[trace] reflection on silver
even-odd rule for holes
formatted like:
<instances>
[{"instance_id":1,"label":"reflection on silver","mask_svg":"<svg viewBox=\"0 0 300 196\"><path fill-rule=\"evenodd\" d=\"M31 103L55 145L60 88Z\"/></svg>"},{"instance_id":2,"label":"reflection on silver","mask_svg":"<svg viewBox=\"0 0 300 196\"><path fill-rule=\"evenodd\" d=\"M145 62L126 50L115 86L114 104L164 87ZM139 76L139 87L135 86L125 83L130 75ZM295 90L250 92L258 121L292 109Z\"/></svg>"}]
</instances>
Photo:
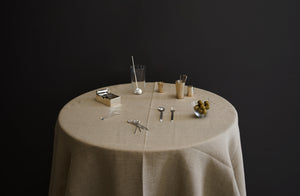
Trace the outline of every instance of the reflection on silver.
<instances>
[{"instance_id":1,"label":"reflection on silver","mask_svg":"<svg viewBox=\"0 0 300 196\"><path fill-rule=\"evenodd\" d=\"M118 96L111 93L109 88L103 88L105 89L101 89L96 91L96 95L100 96L104 98L111 99L118 97Z\"/></svg>"},{"instance_id":2,"label":"reflection on silver","mask_svg":"<svg viewBox=\"0 0 300 196\"><path fill-rule=\"evenodd\" d=\"M194 110L194 115L195 113L196 117L201 118L206 116L206 114L200 114L198 111Z\"/></svg>"}]
</instances>

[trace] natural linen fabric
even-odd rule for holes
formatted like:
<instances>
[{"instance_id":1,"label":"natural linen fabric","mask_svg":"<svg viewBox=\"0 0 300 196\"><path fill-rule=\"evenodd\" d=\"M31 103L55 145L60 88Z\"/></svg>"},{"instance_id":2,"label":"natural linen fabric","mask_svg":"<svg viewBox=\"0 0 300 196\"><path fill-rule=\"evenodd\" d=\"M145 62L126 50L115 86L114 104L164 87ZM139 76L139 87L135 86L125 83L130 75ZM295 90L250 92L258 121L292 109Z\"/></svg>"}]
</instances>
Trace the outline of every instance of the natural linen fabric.
<instances>
[{"instance_id":1,"label":"natural linen fabric","mask_svg":"<svg viewBox=\"0 0 300 196\"><path fill-rule=\"evenodd\" d=\"M97 196L101 195L108 196L170 196L187 196L191 195L200 196L245 196L246 194L237 112L229 102L216 94L196 88L194 90L194 97L186 97L182 99L176 99L175 84L164 84L165 93L157 92L157 83L147 83L142 95L134 95L131 84L114 85L109 87L114 94L121 96L121 106L111 108L95 101L95 90L77 97L64 106L59 115L55 130L54 149L49 194L51 196ZM206 117L198 119L194 117L192 101L203 100L209 100L210 108ZM139 119L150 131L143 130L134 134L135 126L126 122L133 119ZM165 107L163 122L159 122L159 106ZM173 122L169 121L171 117L170 107L176 108ZM100 116L109 117L101 120Z\"/></svg>"}]
</instances>

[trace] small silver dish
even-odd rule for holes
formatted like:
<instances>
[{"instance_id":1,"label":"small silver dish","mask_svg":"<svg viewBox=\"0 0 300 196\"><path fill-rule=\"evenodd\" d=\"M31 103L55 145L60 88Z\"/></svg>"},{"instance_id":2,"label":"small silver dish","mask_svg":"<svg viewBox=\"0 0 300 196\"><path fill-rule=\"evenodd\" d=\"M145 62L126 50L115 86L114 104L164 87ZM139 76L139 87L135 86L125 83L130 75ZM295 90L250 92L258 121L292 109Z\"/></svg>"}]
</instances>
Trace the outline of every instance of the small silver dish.
<instances>
[{"instance_id":1,"label":"small silver dish","mask_svg":"<svg viewBox=\"0 0 300 196\"><path fill-rule=\"evenodd\" d=\"M197 118L201 118L206 117L207 114L200 114L198 111L194 110L194 113Z\"/></svg>"},{"instance_id":2,"label":"small silver dish","mask_svg":"<svg viewBox=\"0 0 300 196\"><path fill-rule=\"evenodd\" d=\"M197 118L203 118L207 116L208 110L206 114L200 114L198 111L194 110L194 113ZM193 107L197 105L197 101L193 101L191 104Z\"/></svg>"}]
</instances>

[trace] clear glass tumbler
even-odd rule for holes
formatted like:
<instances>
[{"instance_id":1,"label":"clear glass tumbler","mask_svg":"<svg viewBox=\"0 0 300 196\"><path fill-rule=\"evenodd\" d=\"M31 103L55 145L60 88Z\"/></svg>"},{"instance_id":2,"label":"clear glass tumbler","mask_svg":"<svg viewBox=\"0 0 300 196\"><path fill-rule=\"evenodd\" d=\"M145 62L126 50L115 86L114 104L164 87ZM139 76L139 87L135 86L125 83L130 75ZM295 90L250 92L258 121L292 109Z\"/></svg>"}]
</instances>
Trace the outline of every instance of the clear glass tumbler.
<instances>
[{"instance_id":1,"label":"clear glass tumbler","mask_svg":"<svg viewBox=\"0 0 300 196\"><path fill-rule=\"evenodd\" d=\"M135 65L135 69L137 82L138 88L142 89L144 91L146 84L146 66L144 65ZM133 68L134 67L130 66L131 78L131 82L133 90L134 92L136 88L136 82L134 74Z\"/></svg>"}]
</instances>

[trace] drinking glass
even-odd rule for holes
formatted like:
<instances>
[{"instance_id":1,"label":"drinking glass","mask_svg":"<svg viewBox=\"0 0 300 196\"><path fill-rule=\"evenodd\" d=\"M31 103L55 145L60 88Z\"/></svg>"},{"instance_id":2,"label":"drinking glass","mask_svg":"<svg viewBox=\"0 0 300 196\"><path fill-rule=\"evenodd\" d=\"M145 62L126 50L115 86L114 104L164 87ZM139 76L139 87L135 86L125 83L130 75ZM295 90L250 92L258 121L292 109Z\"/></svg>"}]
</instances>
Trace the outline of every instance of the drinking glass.
<instances>
[{"instance_id":1,"label":"drinking glass","mask_svg":"<svg viewBox=\"0 0 300 196\"><path fill-rule=\"evenodd\" d=\"M144 65L135 65L136 78L137 80L138 88L142 89L144 91L146 83L146 73L145 75L146 70L146 66ZM134 92L136 88L136 82L134 74L133 68L134 67L130 66L131 78L131 83L133 90Z\"/></svg>"},{"instance_id":2,"label":"drinking glass","mask_svg":"<svg viewBox=\"0 0 300 196\"><path fill-rule=\"evenodd\" d=\"M175 84L176 86L176 98L178 99L182 99L184 98L184 94L185 84L182 80L176 80Z\"/></svg>"}]
</instances>

